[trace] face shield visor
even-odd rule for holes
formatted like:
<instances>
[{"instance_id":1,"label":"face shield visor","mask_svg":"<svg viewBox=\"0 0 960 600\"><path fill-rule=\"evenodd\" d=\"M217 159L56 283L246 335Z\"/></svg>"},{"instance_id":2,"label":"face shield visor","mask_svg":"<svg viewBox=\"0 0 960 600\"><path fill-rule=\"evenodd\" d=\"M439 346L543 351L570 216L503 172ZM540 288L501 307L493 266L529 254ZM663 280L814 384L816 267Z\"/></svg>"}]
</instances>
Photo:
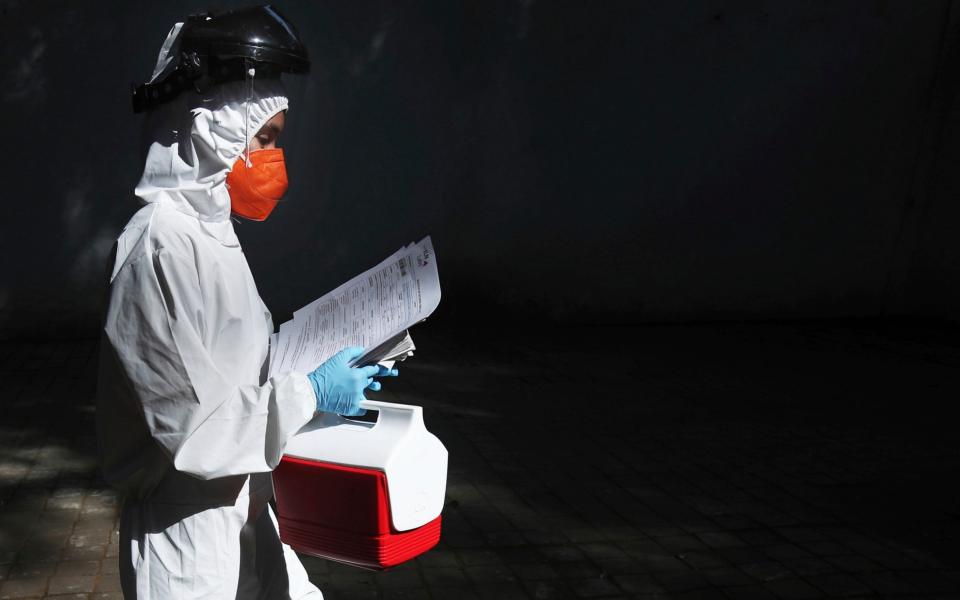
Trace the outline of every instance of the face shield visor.
<instances>
[{"instance_id":1,"label":"face shield visor","mask_svg":"<svg viewBox=\"0 0 960 600\"><path fill-rule=\"evenodd\" d=\"M191 16L186 22L174 26L164 43L151 81L133 87L133 111L153 113L161 105L184 102L186 95L201 98L216 96L218 90L230 89L232 99L245 105L243 136L245 141L240 163L242 167L233 179L231 190L242 188L249 192L242 195L248 200L258 199L259 208L240 215L257 220L265 218L267 203L280 201L286 190L286 164L283 148L298 128L291 125L289 108L301 107L307 78L292 76L308 72L310 64L305 47L292 24L269 5L216 14L206 13ZM255 120L251 119L250 108L264 96L282 96L289 102L279 120L273 113L265 120L261 110ZM259 135L265 126L270 129Z\"/></svg>"},{"instance_id":2,"label":"face shield visor","mask_svg":"<svg viewBox=\"0 0 960 600\"><path fill-rule=\"evenodd\" d=\"M288 142L295 148L300 146L300 137L295 133L303 128L297 126L298 108L306 105L300 102L305 93L305 78L284 76L272 71L246 63L242 88L244 92L244 132L245 146L227 176L227 185L231 196L233 214L249 220L264 221L279 203L287 200L289 158L291 154L287 152ZM251 119L251 110L263 96L269 97L279 93L286 97L286 103L281 110L265 114L261 120ZM301 156L303 152L294 151L293 156Z\"/></svg>"}]
</instances>

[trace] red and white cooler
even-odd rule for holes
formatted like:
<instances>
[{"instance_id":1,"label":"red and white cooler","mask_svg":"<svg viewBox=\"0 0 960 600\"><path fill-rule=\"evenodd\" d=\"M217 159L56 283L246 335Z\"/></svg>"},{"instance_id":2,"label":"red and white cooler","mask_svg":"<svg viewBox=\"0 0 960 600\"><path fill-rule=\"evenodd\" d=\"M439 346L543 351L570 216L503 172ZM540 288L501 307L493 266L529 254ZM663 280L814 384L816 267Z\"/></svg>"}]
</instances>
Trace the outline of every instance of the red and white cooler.
<instances>
[{"instance_id":1,"label":"red and white cooler","mask_svg":"<svg viewBox=\"0 0 960 600\"><path fill-rule=\"evenodd\" d=\"M435 546L439 541L446 482L448 454L442 443L424 427L421 407L417 406L364 400L361 407L379 412L376 423L350 420L331 413L321 413L294 436L273 476L281 540L299 552L371 569L386 569L411 559Z\"/></svg>"}]
</instances>

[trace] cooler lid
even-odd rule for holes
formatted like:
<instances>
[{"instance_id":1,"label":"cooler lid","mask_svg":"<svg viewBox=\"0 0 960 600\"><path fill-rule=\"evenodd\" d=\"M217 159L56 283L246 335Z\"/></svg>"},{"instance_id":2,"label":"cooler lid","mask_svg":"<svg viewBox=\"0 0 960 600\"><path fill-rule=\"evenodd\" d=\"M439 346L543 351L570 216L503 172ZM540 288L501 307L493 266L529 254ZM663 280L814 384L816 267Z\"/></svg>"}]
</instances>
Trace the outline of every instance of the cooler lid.
<instances>
[{"instance_id":1,"label":"cooler lid","mask_svg":"<svg viewBox=\"0 0 960 600\"><path fill-rule=\"evenodd\" d=\"M386 476L392 523L396 530L405 531L422 526L439 516L442 510L446 484L447 462L447 451L441 442L425 428L422 416L422 408L418 406L367 400L361 403L361 407L379 412L377 421L373 423L350 420L331 413L320 413L291 438L286 447L284 454L299 458L383 470Z\"/></svg>"}]
</instances>

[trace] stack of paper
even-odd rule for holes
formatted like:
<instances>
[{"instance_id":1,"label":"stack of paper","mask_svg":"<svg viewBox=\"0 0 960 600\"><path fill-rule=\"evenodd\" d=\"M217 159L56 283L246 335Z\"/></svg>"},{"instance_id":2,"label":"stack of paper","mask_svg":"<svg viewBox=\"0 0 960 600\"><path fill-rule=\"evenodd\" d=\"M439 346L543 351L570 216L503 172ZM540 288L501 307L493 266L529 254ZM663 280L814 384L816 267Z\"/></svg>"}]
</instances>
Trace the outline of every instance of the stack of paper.
<instances>
[{"instance_id":1,"label":"stack of paper","mask_svg":"<svg viewBox=\"0 0 960 600\"><path fill-rule=\"evenodd\" d=\"M269 376L290 372L309 373L339 350L349 346L359 346L367 349L363 356L354 361L354 366L381 363L388 366L411 355L415 347L407 329L430 315L440 302L440 289L435 255L430 236L402 248L373 268L357 276L295 312L293 319L282 324L278 332L272 336Z\"/></svg>"},{"instance_id":2,"label":"stack of paper","mask_svg":"<svg viewBox=\"0 0 960 600\"><path fill-rule=\"evenodd\" d=\"M363 366L371 364L381 364L391 369L396 361L402 361L414 354L415 346L408 330L405 330L375 347L367 350L354 364L359 366Z\"/></svg>"}]
</instances>

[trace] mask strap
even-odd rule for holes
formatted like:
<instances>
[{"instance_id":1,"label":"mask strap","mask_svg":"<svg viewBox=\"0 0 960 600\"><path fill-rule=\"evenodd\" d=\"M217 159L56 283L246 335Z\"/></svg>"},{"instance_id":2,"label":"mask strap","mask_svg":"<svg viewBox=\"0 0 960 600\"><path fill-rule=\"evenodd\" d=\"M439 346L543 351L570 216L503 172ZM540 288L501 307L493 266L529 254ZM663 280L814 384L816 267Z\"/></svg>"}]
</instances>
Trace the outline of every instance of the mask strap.
<instances>
[{"instance_id":1,"label":"mask strap","mask_svg":"<svg viewBox=\"0 0 960 600\"><path fill-rule=\"evenodd\" d=\"M245 126L244 133L246 142L245 153L245 164L248 168L252 167L252 163L250 159L250 138L249 134L250 114L250 105L253 100L254 83L255 73L255 68L251 67L246 71L248 85L247 98L245 104Z\"/></svg>"}]
</instances>

